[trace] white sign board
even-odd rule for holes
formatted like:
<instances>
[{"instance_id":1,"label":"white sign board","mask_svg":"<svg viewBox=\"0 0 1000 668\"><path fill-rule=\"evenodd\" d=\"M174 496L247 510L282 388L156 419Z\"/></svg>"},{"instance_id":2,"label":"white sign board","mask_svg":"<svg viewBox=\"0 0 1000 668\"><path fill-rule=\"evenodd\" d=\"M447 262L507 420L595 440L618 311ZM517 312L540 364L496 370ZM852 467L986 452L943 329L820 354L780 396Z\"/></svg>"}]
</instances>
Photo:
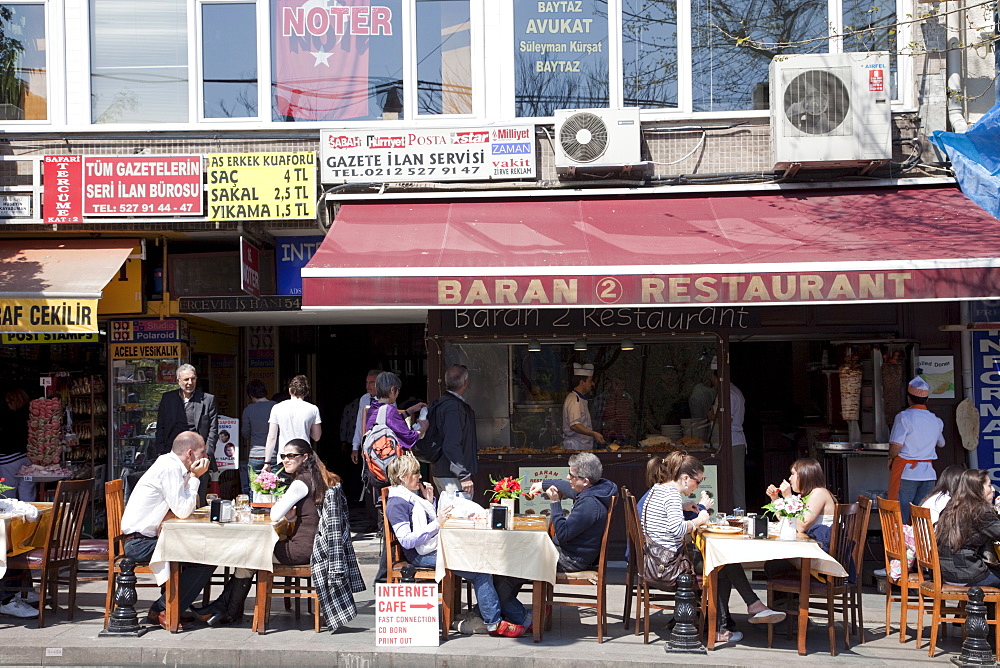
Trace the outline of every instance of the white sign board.
<instances>
[{"instance_id":1,"label":"white sign board","mask_svg":"<svg viewBox=\"0 0 1000 668\"><path fill-rule=\"evenodd\" d=\"M517 476L523 478L522 488L526 493L534 483L549 480L566 480L569 473L569 467L520 467ZM530 500L523 497L519 499L519 513L526 515L538 514L547 516L551 514L551 503L547 497L539 496ZM564 513L572 509L573 501L569 499L562 499L561 503Z\"/></svg>"},{"instance_id":2,"label":"white sign board","mask_svg":"<svg viewBox=\"0 0 1000 668\"><path fill-rule=\"evenodd\" d=\"M368 182L452 181L504 179L530 179L535 177L534 125L467 129L374 130L353 131L321 130L321 183Z\"/></svg>"},{"instance_id":3,"label":"white sign board","mask_svg":"<svg viewBox=\"0 0 1000 668\"><path fill-rule=\"evenodd\" d=\"M418 583L376 584L376 646L390 646L394 647L411 646L435 647L439 645L440 633L439 626L438 585L432 582L428 584Z\"/></svg>"},{"instance_id":4,"label":"white sign board","mask_svg":"<svg viewBox=\"0 0 1000 668\"><path fill-rule=\"evenodd\" d=\"M923 379L927 382L930 388L930 398L955 398L955 369L954 356L950 355L944 356L922 356L918 358L918 367L921 371Z\"/></svg>"},{"instance_id":5,"label":"white sign board","mask_svg":"<svg viewBox=\"0 0 1000 668\"><path fill-rule=\"evenodd\" d=\"M32 200L30 195L0 195L0 218L8 218L31 217L32 213Z\"/></svg>"},{"instance_id":6,"label":"white sign board","mask_svg":"<svg viewBox=\"0 0 1000 668\"><path fill-rule=\"evenodd\" d=\"M239 457L238 445L239 441L239 419L219 415L218 420L218 438L215 448L215 457L217 465L219 471L237 468Z\"/></svg>"}]
</instances>

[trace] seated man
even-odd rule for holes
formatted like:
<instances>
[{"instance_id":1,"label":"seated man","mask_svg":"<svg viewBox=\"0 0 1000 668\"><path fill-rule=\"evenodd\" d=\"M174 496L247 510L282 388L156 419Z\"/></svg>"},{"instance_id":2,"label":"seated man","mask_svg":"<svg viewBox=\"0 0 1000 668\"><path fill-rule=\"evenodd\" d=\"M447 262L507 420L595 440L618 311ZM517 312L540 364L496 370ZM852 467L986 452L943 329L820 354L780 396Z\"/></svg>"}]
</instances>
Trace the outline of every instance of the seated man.
<instances>
[{"instance_id":1,"label":"seated man","mask_svg":"<svg viewBox=\"0 0 1000 668\"><path fill-rule=\"evenodd\" d=\"M187 518L195 509L198 501L199 477L207 471L209 466L204 439L196 432L185 430L174 439L171 452L161 455L143 475L132 492L123 514L121 525L122 533L127 537L124 544L124 554L140 564L149 562L157 543L160 526L169 512L179 518ZM179 605L181 613L185 612L211 577L216 566L197 564L182 564L179 587ZM149 609L149 620L166 628L165 599L162 595Z\"/></svg>"}]
</instances>

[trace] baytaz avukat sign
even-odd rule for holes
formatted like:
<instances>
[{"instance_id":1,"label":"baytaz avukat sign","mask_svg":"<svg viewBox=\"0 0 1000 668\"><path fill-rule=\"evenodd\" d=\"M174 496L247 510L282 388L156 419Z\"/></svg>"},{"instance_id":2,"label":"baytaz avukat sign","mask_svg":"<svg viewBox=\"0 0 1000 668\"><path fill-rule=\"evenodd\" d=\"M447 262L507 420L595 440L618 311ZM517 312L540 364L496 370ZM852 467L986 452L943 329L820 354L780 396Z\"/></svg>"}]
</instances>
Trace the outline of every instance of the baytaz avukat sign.
<instances>
[{"instance_id":1,"label":"baytaz avukat sign","mask_svg":"<svg viewBox=\"0 0 1000 668\"><path fill-rule=\"evenodd\" d=\"M303 272L303 307L382 305L423 307L562 306L618 306L782 304L877 302L974 298L1000 293L1000 271L986 267L835 272L579 276L435 277L431 276L329 277Z\"/></svg>"},{"instance_id":2,"label":"baytaz avukat sign","mask_svg":"<svg viewBox=\"0 0 1000 668\"><path fill-rule=\"evenodd\" d=\"M362 182L439 181L535 178L534 126L509 126L477 129L449 129L338 131L323 131L321 137L321 179L323 183Z\"/></svg>"}]
</instances>

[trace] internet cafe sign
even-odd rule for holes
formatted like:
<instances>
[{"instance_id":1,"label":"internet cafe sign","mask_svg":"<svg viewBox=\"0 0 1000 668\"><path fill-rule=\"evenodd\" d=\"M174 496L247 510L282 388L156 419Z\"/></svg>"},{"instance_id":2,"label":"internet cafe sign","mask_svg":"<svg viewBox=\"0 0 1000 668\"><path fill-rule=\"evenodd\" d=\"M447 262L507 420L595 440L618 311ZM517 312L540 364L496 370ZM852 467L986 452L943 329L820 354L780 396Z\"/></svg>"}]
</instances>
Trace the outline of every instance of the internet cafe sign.
<instances>
[{"instance_id":1,"label":"internet cafe sign","mask_svg":"<svg viewBox=\"0 0 1000 668\"><path fill-rule=\"evenodd\" d=\"M350 131L330 130L321 132L321 179L323 183L426 181L453 181L503 179L526 179L535 177L534 125L467 129L377 130Z\"/></svg>"}]
</instances>

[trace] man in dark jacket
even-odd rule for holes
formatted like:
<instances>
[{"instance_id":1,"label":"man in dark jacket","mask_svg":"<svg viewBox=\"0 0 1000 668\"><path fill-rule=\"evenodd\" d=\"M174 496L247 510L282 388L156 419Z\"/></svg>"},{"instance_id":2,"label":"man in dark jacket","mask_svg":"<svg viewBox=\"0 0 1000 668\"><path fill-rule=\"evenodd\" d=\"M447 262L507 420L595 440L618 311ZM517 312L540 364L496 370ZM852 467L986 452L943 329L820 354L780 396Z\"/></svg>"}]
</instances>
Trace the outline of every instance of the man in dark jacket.
<instances>
[{"instance_id":1,"label":"man in dark jacket","mask_svg":"<svg viewBox=\"0 0 1000 668\"><path fill-rule=\"evenodd\" d=\"M184 431L193 431L201 435L205 442L210 463L209 471L217 471L214 455L215 447L218 436L218 418L215 397L196 387L197 377L195 368L189 364L182 364L177 371L178 389L163 394L158 409L155 445L159 454L170 452L175 438ZM200 479L199 498L202 505L206 503L206 496L210 474L206 472Z\"/></svg>"},{"instance_id":2,"label":"man in dark jacket","mask_svg":"<svg viewBox=\"0 0 1000 668\"><path fill-rule=\"evenodd\" d=\"M460 490L472 498L474 488L472 478L478 469L478 445L474 412L463 396L468 387L468 369L463 365L454 364L447 369L444 376L446 392L432 402L429 417L430 423L428 436L441 444L441 457L430 466L437 490L442 497L452 496Z\"/></svg>"}]
</instances>

